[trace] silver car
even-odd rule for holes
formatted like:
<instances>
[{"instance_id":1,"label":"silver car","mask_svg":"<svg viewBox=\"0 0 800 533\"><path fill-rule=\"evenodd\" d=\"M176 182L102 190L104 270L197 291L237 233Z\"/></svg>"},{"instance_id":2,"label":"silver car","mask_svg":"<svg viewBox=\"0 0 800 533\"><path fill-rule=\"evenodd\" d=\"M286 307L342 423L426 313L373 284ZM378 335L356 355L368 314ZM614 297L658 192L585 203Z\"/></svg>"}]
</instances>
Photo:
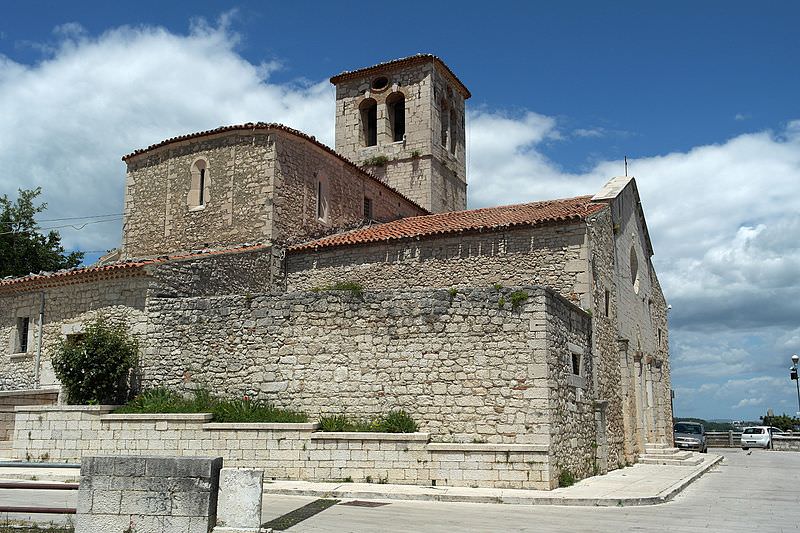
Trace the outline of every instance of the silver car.
<instances>
[{"instance_id":1,"label":"silver car","mask_svg":"<svg viewBox=\"0 0 800 533\"><path fill-rule=\"evenodd\" d=\"M703 453L707 453L707 441L703 425L698 423L688 422L679 422L674 425L674 442L676 447L680 449L695 450Z\"/></svg>"}]
</instances>

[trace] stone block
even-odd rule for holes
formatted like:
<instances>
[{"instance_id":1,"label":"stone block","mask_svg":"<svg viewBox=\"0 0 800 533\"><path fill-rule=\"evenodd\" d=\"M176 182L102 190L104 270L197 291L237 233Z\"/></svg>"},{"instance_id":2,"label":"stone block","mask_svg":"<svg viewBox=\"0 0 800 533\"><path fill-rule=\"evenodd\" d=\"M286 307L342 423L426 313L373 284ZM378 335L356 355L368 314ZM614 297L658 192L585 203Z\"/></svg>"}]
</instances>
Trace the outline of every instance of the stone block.
<instances>
[{"instance_id":1,"label":"stone block","mask_svg":"<svg viewBox=\"0 0 800 533\"><path fill-rule=\"evenodd\" d=\"M254 528L256 532L261 522L262 497L263 487L263 471L248 469L231 469L227 468L221 470L220 475L219 496L217 508L217 525L233 528Z\"/></svg>"},{"instance_id":2,"label":"stone block","mask_svg":"<svg viewBox=\"0 0 800 533\"><path fill-rule=\"evenodd\" d=\"M120 491L108 490L96 490L92 492L92 498L90 510L94 514L120 514L121 498L122 493Z\"/></svg>"}]
</instances>

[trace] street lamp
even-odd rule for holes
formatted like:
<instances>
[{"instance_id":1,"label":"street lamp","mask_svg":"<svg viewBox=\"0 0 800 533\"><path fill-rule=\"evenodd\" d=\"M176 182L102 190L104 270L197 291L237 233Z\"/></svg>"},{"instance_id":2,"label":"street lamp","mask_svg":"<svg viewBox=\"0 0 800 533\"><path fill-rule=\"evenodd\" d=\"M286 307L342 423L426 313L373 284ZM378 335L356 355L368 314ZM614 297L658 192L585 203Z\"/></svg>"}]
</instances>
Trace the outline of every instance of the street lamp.
<instances>
[{"instance_id":1,"label":"street lamp","mask_svg":"<svg viewBox=\"0 0 800 533\"><path fill-rule=\"evenodd\" d=\"M798 416L800 416L800 381L798 378L798 362L800 361L800 357L795 353L791 358L793 364L790 368L790 379L795 381L796 383L798 399Z\"/></svg>"}]
</instances>

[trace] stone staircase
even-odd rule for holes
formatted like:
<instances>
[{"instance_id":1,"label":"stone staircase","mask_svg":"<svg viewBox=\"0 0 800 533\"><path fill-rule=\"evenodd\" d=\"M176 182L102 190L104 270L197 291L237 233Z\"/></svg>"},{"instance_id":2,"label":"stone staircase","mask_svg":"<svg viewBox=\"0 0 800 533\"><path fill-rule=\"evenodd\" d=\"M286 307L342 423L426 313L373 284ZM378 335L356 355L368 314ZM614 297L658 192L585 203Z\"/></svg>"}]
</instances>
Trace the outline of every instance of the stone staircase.
<instances>
[{"instance_id":1,"label":"stone staircase","mask_svg":"<svg viewBox=\"0 0 800 533\"><path fill-rule=\"evenodd\" d=\"M702 454L690 451L679 450L678 448L670 447L666 444L645 444L645 453L639 455L638 462L642 464L651 464L681 466L695 466L701 464L704 459Z\"/></svg>"}]
</instances>

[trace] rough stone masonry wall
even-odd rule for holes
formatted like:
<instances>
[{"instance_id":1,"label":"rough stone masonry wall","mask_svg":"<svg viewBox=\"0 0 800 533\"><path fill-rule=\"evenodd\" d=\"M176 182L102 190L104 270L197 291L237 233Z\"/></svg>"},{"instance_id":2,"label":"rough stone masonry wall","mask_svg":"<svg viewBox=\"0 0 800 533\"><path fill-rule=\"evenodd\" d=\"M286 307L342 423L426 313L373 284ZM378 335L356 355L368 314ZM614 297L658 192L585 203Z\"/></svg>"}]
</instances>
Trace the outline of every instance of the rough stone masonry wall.
<instances>
[{"instance_id":1,"label":"rough stone masonry wall","mask_svg":"<svg viewBox=\"0 0 800 533\"><path fill-rule=\"evenodd\" d=\"M340 81L336 87L336 152L360 164L377 157L388 158L386 165L372 167L374 174L390 186L434 212L446 212L466 209L466 162L464 98L431 61L402 68L390 68L383 72L371 72L364 77ZM404 95L405 111L405 140L395 142L392 136L391 125L386 99L396 97L396 92ZM377 145L366 146L361 118L360 106L367 97L377 102ZM449 123L451 109L455 111L453 126L447 137L456 141L454 154L442 143L441 107L448 106L445 115ZM371 89L371 83L375 78L386 75L390 80L386 90L376 91Z\"/></svg>"},{"instance_id":2,"label":"rough stone masonry wall","mask_svg":"<svg viewBox=\"0 0 800 533\"><path fill-rule=\"evenodd\" d=\"M75 462L85 456L106 455L144 455L175 456L220 455L226 466L263 469L266 478L320 481L340 481L348 478L358 482L549 489L556 486L557 477L551 468L546 446L518 444L448 443L432 443L427 433L394 434L374 433L317 433L317 424L233 424L209 423L210 414L107 414L111 408L107 406L18 407L13 457Z\"/></svg>"},{"instance_id":3,"label":"rough stone masonry wall","mask_svg":"<svg viewBox=\"0 0 800 533\"><path fill-rule=\"evenodd\" d=\"M370 289L388 289L435 287L489 287L497 283L507 286L535 284L553 288L574 303L586 308L590 305L590 288L587 272L586 225L579 224L532 227L452 236L428 238L365 246L352 246L287 254L287 285L289 290L306 290L346 281L357 282Z\"/></svg>"},{"instance_id":4,"label":"rough stone masonry wall","mask_svg":"<svg viewBox=\"0 0 800 533\"><path fill-rule=\"evenodd\" d=\"M600 471L618 468L626 464L624 452L626 440L630 441L633 436L627 435L623 417L623 404L631 384L622 375L618 338L619 330L617 321L618 309L618 299L613 224L610 208L593 215L588 221L590 266L592 274L592 297L591 302L593 333L592 341L595 358L595 394L598 401L596 413L598 467ZM606 294L609 302L606 307Z\"/></svg>"},{"instance_id":5,"label":"rough stone masonry wall","mask_svg":"<svg viewBox=\"0 0 800 533\"><path fill-rule=\"evenodd\" d=\"M587 314L574 306L564 305L559 297L549 292L540 308L544 313L542 319L537 321L537 326L546 330L548 385L547 406L550 413L550 453L554 474L568 472L578 480L597 474L596 456L597 438L595 424L594 358L591 352L591 319ZM573 372L573 355L579 359L579 374Z\"/></svg>"},{"instance_id":6,"label":"rough stone masonry wall","mask_svg":"<svg viewBox=\"0 0 800 533\"><path fill-rule=\"evenodd\" d=\"M100 314L127 324L134 335L144 334L146 318L144 312L148 281L144 276L85 281L75 284L45 288L45 314L39 384L34 383L40 301L40 291L0 293L0 386L0 390L16 390L59 385L50 365L50 352L67 334L80 333L83 324ZM11 340L16 333L17 317L30 317L30 333L27 353L19 354L13 353Z\"/></svg>"},{"instance_id":7,"label":"rough stone masonry wall","mask_svg":"<svg viewBox=\"0 0 800 533\"><path fill-rule=\"evenodd\" d=\"M274 135L261 131L252 133L231 132L173 144L129 159L125 196L125 215L123 229L122 258L153 256L189 250L268 240L272 233L272 211L273 177L275 161ZM191 166L200 158L207 162L205 206L190 207L189 194L192 183Z\"/></svg>"},{"instance_id":8,"label":"rough stone masonry wall","mask_svg":"<svg viewBox=\"0 0 800 533\"><path fill-rule=\"evenodd\" d=\"M548 413L530 403L546 385L540 374L549 348L545 332L531 330L533 312L544 321L542 294L553 294L547 288L526 288L532 297L513 309L508 290L470 289L451 294L445 290L366 291L362 296L341 292L295 292L272 296L171 299L151 298L148 307L149 324L143 366L144 384L180 387L202 386L229 396L246 394L266 399L284 407L303 410L312 415L343 413L367 418L396 409L405 409L438 441L549 444ZM553 295L548 301L567 308L571 305Z\"/></svg>"},{"instance_id":9,"label":"rough stone masonry wall","mask_svg":"<svg viewBox=\"0 0 800 533\"><path fill-rule=\"evenodd\" d=\"M256 247L249 251L235 251L228 253L206 254L185 259L153 264L146 269L150 277L149 294L158 297L211 296L235 293L244 295L268 291L274 283L282 283L282 277L280 252L273 247L264 245Z\"/></svg>"},{"instance_id":10,"label":"rough stone masonry wall","mask_svg":"<svg viewBox=\"0 0 800 533\"><path fill-rule=\"evenodd\" d=\"M425 211L394 191L337 157L305 140L283 132L278 132L279 137L276 145L277 161L275 172L274 224L273 237L277 242L298 242L314 235L329 233L336 228L349 226L364 221L364 197L371 199L374 220L387 221L399 218L424 214ZM321 179L328 208L327 218L322 220L317 217L317 187Z\"/></svg>"},{"instance_id":11,"label":"rough stone masonry wall","mask_svg":"<svg viewBox=\"0 0 800 533\"><path fill-rule=\"evenodd\" d=\"M643 452L644 442L672 443L672 428L668 350L668 332L666 303L652 264L638 196L630 183L612 203L615 261L618 336L626 341L621 354L623 381L627 385L625 408L626 437L625 450L627 460L632 461L636 454ZM638 268L632 268L631 253L636 255Z\"/></svg>"}]
</instances>

